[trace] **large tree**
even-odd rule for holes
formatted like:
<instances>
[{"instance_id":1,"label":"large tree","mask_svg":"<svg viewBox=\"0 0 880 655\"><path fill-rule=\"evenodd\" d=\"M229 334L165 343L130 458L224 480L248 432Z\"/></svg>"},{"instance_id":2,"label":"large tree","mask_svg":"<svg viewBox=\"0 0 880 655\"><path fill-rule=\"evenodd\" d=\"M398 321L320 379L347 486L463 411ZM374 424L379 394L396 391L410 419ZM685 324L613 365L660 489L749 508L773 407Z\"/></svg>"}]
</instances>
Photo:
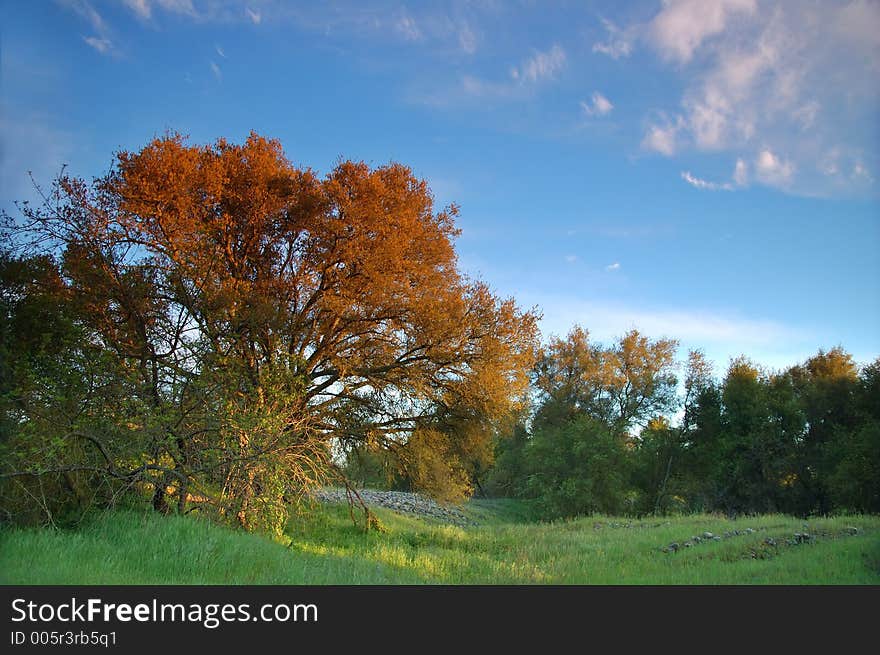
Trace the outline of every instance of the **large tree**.
<instances>
[{"instance_id":1,"label":"large tree","mask_svg":"<svg viewBox=\"0 0 880 655\"><path fill-rule=\"evenodd\" d=\"M132 438L142 440L142 461L129 463L129 469L152 465L155 506L162 509L170 492L183 504L190 485L248 528L267 523L275 529L284 516L283 501L331 468L338 450L354 443L398 453L401 466L417 467L419 452L437 457L431 448L406 448L409 442L441 444L443 452L462 454L447 461L444 476L490 441L493 425L505 418L523 396L536 342L536 317L459 273L454 247L456 206L436 211L428 185L399 163L373 168L358 162L342 162L323 178L288 162L279 143L253 134L240 146L221 139L208 146L193 146L177 135L156 139L138 152L120 152L110 173L93 183L62 176L41 208L27 208L13 229L61 256L62 272L73 300L104 348L137 377L146 418L131 423Z\"/></svg>"}]
</instances>

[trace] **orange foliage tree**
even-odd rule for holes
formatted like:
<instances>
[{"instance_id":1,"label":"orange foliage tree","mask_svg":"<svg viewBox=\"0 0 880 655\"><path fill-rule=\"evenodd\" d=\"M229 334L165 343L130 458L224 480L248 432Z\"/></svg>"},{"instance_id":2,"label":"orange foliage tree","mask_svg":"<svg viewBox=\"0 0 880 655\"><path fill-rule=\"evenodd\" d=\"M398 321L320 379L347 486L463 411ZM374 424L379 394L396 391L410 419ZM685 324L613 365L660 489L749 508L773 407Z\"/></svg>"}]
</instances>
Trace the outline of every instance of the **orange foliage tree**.
<instances>
[{"instance_id":1,"label":"orange foliage tree","mask_svg":"<svg viewBox=\"0 0 880 655\"><path fill-rule=\"evenodd\" d=\"M470 280L458 270L454 247L456 206L436 211L428 185L404 165L371 166L345 160L323 178L288 161L279 142L252 133L243 145L221 139L208 146L192 146L178 134L156 139L138 152L119 152L110 173L92 183L61 176L43 207L27 208L15 229L61 254L61 267L78 312L100 342L139 382L142 418L127 421L137 447L127 455L129 467L146 467L155 507L163 510L174 496L182 510L188 499L204 499L249 528L280 529L290 498L326 479L340 453L353 444L388 450L425 490L443 489L436 476L465 478L474 453L487 452L492 432L517 406L525 392L537 342L536 315L494 295L483 282Z\"/></svg>"}]
</instances>

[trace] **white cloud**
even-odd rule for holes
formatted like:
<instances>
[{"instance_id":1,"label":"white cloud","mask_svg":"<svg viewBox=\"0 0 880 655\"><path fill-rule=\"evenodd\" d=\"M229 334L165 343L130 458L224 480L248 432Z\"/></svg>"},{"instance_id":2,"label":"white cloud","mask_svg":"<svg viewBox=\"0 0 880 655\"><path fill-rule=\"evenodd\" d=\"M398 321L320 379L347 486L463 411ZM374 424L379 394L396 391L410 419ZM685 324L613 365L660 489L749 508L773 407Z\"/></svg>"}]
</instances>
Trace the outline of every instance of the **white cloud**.
<instances>
[{"instance_id":1,"label":"white cloud","mask_svg":"<svg viewBox=\"0 0 880 655\"><path fill-rule=\"evenodd\" d=\"M808 130L815 124L821 108L819 103L814 100L807 102L793 112L793 116L800 125L803 130Z\"/></svg>"},{"instance_id":2,"label":"white cloud","mask_svg":"<svg viewBox=\"0 0 880 655\"><path fill-rule=\"evenodd\" d=\"M124 4L141 20L150 20L152 17L154 4L167 12L188 15L195 17L197 13L192 3L192 0L123 0Z\"/></svg>"},{"instance_id":3,"label":"white cloud","mask_svg":"<svg viewBox=\"0 0 880 655\"><path fill-rule=\"evenodd\" d=\"M522 83L534 83L553 78L564 68L566 61L566 55L562 47L557 44L551 47L548 51L544 52L539 51L533 56L524 62L520 67L511 69L511 77Z\"/></svg>"},{"instance_id":4,"label":"white cloud","mask_svg":"<svg viewBox=\"0 0 880 655\"><path fill-rule=\"evenodd\" d=\"M565 257L565 261L569 263L575 263L578 259L579 258L575 255L566 255Z\"/></svg>"},{"instance_id":5,"label":"white cloud","mask_svg":"<svg viewBox=\"0 0 880 655\"><path fill-rule=\"evenodd\" d=\"M605 270L609 272L613 272L618 270L622 267L621 266L619 262L615 262L611 264L610 264L605 267Z\"/></svg>"},{"instance_id":6,"label":"white cloud","mask_svg":"<svg viewBox=\"0 0 880 655\"><path fill-rule=\"evenodd\" d=\"M101 16L87 0L66 0L62 3L71 9L87 21L96 32L103 34L108 31L108 26Z\"/></svg>"},{"instance_id":7,"label":"white cloud","mask_svg":"<svg viewBox=\"0 0 880 655\"><path fill-rule=\"evenodd\" d=\"M682 63L690 61L696 51L707 39L724 31L730 18L738 14L753 14L756 10L756 0L664 0L663 8L651 23L649 30L650 35L660 51L666 58Z\"/></svg>"},{"instance_id":8,"label":"white cloud","mask_svg":"<svg viewBox=\"0 0 880 655\"><path fill-rule=\"evenodd\" d=\"M577 298L544 296L537 302L543 313L541 328L544 336L566 334L576 323L588 329L592 337L598 341L608 342L632 329L636 329L653 338L667 337L680 340L683 346L703 348L710 352L733 356L744 353L756 356L763 353L774 353L777 357L791 351L801 352L811 336L805 331L771 319L747 317L728 312L687 308L654 308L599 301L583 301Z\"/></svg>"},{"instance_id":9,"label":"white cloud","mask_svg":"<svg viewBox=\"0 0 880 655\"><path fill-rule=\"evenodd\" d=\"M108 54L112 52L113 44L109 39L96 37L83 37L84 41L90 46L100 53L103 54Z\"/></svg>"},{"instance_id":10,"label":"white cloud","mask_svg":"<svg viewBox=\"0 0 880 655\"><path fill-rule=\"evenodd\" d=\"M873 178L870 173L864 165L860 162L856 162L853 166L852 173L852 177L855 179L859 179L867 181L873 181Z\"/></svg>"},{"instance_id":11,"label":"white cloud","mask_svg":"<svg viewBox=\"0 0 880 655\"><path fill-rule=\"evenodd\" d=\"M222 81L222 72L220 68L214 61L210 61L209 64L211 70L213 74L218 81Z\"/></svg>"},{"instance_id":12,"label":"white cloud","mask_svg":"<svg viewBox=\"0 0 880 655\"><path fill-rule=\"evenodd\" d=\"M245 9L245 15L253 24L258 25L262 22L262 13L258 10L253 10L247 6Z\"/></svg>"},{"instance_id":13,"label":"white cloud","mask_svg":"<svg viewBox=\"0 0 880 655\"><path fill-rule=\"evenodd\" d=\"M754 160L753 180L795 193L811 194L865 187L865 179L839 174L859 161L876 162L877 150L867 146L865 135L875 130L880 109L875 86L865 83L880 71L880 31L865 25L880 25L880 3L858 0L836 3L811 3L804 5L784 0L667 0L651 22L626 28L637 33L666 60L678 65L684 86L679 109L649 124L641 146L668 156L690 148L708 151L730 151L745 162ZM736 184L744 187L749 170L742 163L740 179ZM786 152L787 160L774 160L779 152ZM840 151L829 157L832 146Z\"/></svg>"},{"instance_id":14,"label":"white cloud","mask_svg":"<svg viewBox=\"0 0 880 655\"><path fill-rule=\"evenodd\" d=\"M772 186L786 186L790 183L795 170L794 164L790 161L782 159L770 150L765 148L758 153L754 163L755 174L757 179L763 183Z\"/></svg>"},{"instance_id":15,"label":"white cloud","mask_svg":"<svg viewBox=\"0 0 880 655\"><path fill-rule=\"evenodd\" d=\"M477 36L466 22L460 26L458 33L458 41L460 49L467 54L474 54L477 49Z\"/></svg>"},{"instance_id":16,"label":"white cloud","mask_svg":"<svg viewBox=\"0 0 880 655\"><path fill-rule=\"evenodd\" d=\"M819 174L831 190L830 193L836 190L849 191L864 191L876 184L876 180L871 171L871 165L877 165L875 159L873 164L866 163L865 154L860 149L842 144L838 144L824 151L818 159L813 163L813 171Z\"/></svg>"},{"instance_id":17,"label":"white cloud","mask_svg":"<svg viewBox=\"0 0 880 655\"><path fill-rule=\"evenodd\" d=\"M880 4L871 0L852 0L843 5L831 18L830 22L837 35L848 43L860 48L866 48L875 52L880 48L880 30L876 29L880 21ZM880 68L880 60L874 56L868 63L875 70Z\"/></svg>"},{"instance_id":18,"label":"white cloud","mask_svg":"<svg viewBox=\"0 0 880 655\"><path fill-rule=\"evenodd\" d=\"M674 123L667 120L662 125L654 124L650 125L642 142L642 147L646 149L655 151L664 155L669 156L674 155L678 148L679 134L683 126L683 120L679 117Z\"/></svg>"},{"instance_id":19,"label":"white cloud","mask_svg":"<svg viewBox=\"0 0 880 655\"><path fill-rule=\"evenodd\" d=\"M584 113L589 116L604 116L611 112L614 106L604 95L597 91L592 94L591 102L582 101L580 105Z\"/></svg>"},{"instance_id":20,"label":"white cloud","mask_svg":"<svg viewBox=\"0 0 880 655\"><path fill-rule=\"evenodd\" d=\"M215 45L215 50L220 57L225 59L226 58L227 58L224 51L223 50L219 45Z\"/></svg>"},{"instance_id":21,"label":"white cloud","mask_svg":"<svg viewBox=\"0 0 880 655\"><path fill-rule=\"evenodd\" d=\"M738 158L735 163L733 172L730 181L722 182L713 182L698 177L694 175L689 171L682 171L681 178L689 184L697 189L713 191L732 191L739 187L745 187L748 183L748 166L742 158Z\"/></svg>"},{"instance_id":22,"label":"white cloud","mask_svg":"<svg viewBox=\"0 0 880 655\"><path fill-rule=\"evenodd\" d=\"M195 17L198 15L193 5L192 0L156 0L156 3L164 10L174 13L189 15Z\"/></svg>"},{"instance_id":23,"label":"white cloud","mask_svg":"<svg viewBox=\"0 0 880 655\"><path fill-rule=\"evenodd\" d=\"M618 28L615 24L608 20L603 18L601 21L608 35L606 41L602 42L595 42L592 47L592 52L606 55L616 60L622 58L628 57L632 50L632 43L633 39L632 35Z\"/></svg>"},{"instance_id":24,"label":"white cloud","mask_svg":"<svg viewBox=\"0 0 880 655\"><path fill-rule=\"evenodd\" d=\"M422 34L413 18L405 14L404 14L395 21L394 26L394 30L403 37L406 41L418 41L422 39Z\"/></svg>"},{"instance_id":25,"label":"white cloud","mask_svg":"<svg viewBox=\"0 0 880 655\"><path fill-rule=\"evenodd\" d=\"M149 20L151 16L151 9L149 0L124 0L124 4L140 18L145 20Z\"/></svg>"},{"instance_id":26,"label":"white cloud","mask_svg":"<svg viewBox=\"0 0 880 655\"><path fill-rule=\"evenodd\" d=\"M110 34L111 30L108 24L101 15L88 0L62 0L62 4L70 9L87 22L96 34L82 37L84 42L101 54L106 55L118 54Z\"/></svg>"},{"instance_id":27,"label":"white cloud","mask_svg":"<svg viewBox=\"0 0 880 655\"><path fill-rule=\"evenodd\" d=\"M708 181L694 176L688 171L683 171L681 174L682 179L692 186L702 190L711 190L715 191L720 190L729 191L735 189L732 183L717 183Z\"/></svg>"},{"instance_id":28,"label":"white cloud","mask_svg":"<svg viewBox=\"0 0 880 655\"><path fill-rule=\"evenodd\" d=\"M473 98L485 98L506 99L521 98L533 92L538 83L553 79L565 64L565 54L560 46L556 45L546 52L538 52L518 67L511 67L509 74L511 80L501 81L493 81L470 75L462 75L460 86L456 91L461 95ZM434 95L421 101L431 104L448 104L454 95L446 93L442 97L442 101Z\"/></svg>"},{"instance_id":29,"label":"white cloud","mask_svg":"<svg viewBox=\"0 0 880 655\"><path fill-rule=\"evenodd\" d=\"M746 163L741 157L736 160L733 177L735 184L739 186L745 186L748 182L748 167Z\"/></svg>"},{"instance_id":30,"label":"white cloud","mask_svg":"<svg viewBox=\"0 0 880 655\"><path fill-rule=\"evenodd\" d=\"M828 151L818 165L819 170L825 175L831 177L836 176L839 172L840 148L833 148Z\"/></svg>"},{"instance_id":31,"label":"white cloud","mask_svg":"<svg viewBox=\"0 0 880 655\"><path fill-rule=\"evenodd\" d=\"M502 99L515 97L521 93L522 89L516 85L508 83L483 80L484 79L468 75L461 77L460 86L460 91L466 96L480 98L498 98ZM445 101L449 101L448 93L443 96Z\"/></svg>"}]
</instances>

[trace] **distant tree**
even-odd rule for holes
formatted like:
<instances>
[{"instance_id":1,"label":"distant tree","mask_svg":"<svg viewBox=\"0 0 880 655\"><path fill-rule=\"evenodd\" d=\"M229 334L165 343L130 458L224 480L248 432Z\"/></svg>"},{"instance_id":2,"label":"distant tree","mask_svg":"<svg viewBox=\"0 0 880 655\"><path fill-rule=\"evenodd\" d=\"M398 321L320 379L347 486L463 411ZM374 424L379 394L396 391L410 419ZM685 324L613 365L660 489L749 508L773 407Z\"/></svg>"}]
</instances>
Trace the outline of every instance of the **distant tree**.
<instances>
[{"instance_id":1,"label":"distant tree","mask_svg":"<svg viewBox=\"0 0 880 655\"><path fill-rule=\"evenodd\" d=\"M626 443L621 434L613 431L607 424L587 415L581 415L565 423L546 425L535 430L526 448L526 477L524 495L535 499L540 512L546 517L561 517L595 513L619 514L625 510L629 488L629 476Z\"/></svg>"},{"instance_id":2,"label":"distant tree","mask_svg":"<svg viewBox=\"0 0 880 655\"><path fill-rule=\"evenodd\" d=\"M654 501L644 509L659 513L669 508L671 497L681 498L685 491L685 481L689 441L696 426L697 410L700 397L712 386L712 368L701 351L691 350L688 355L684 381L684 394L681 407L682 416L678 425L673 427L665 417L659 416L651 421L639 437L636 454L641 474L639 485L646 496Z\"/></svg>"},{"instance_id":3,"label":"distant tree","mask_svg":"<svg viewBox=\"0 0 880 655\"><path fill-rule=\"evenodd\" d=\"M745 358L741 357L731 362L725 378L719 387L710 384L703 388L692 411L693 420L689 435L685 458L693 507L738 512L794 511L804 513L805 505L799 475L798 455L805 429L805 420L796 390L787 375L769 375Z\"/></svg>"},{"instance_id":4,"label":"distant tree","mask_svg":"<svg viewBox=\"0 0 880 655\"><path fill-rule=\"evenodd\" d=\"M854 511L875 513L880 512L880 358L861 369L851 404L853 418L837 423L823 449L823 468L826 472L823 486L827 491L833 507ZM849 380L849 370L845 378Z\"/></svg>"},{"instance_id":5,"label":"distant tree","mask_svg":"<svg viewBox=\"0 0 880 655\"><path fill-rule=\"evenodd\" d=\"M791 368L788 373L800 397L807 424L807 428L800 454L801 459L800 480L810 497L809 504L822 513L832 510L832 500L828 486L836 458L830 455L830 450L836 450L830 443L843 434L850 434L856 430L860 419L855 405L859 374L858 367L849 353L839 346L828 351L821 350L802 364Z\"/></svg>"},{"instance_id":6,"label":"distant tree","mask_svg":"<svg viewBox=\"0 0 880 655\"><path fill-rule=\"evenodd\" d=\"M493 495L505 497L514 497L524 495L527 473L527 449L530 439L530 435L527 428L523 423L519 423L512 429L510 434L496 439L493 467L490 472L489 479L489 489Z\"/></svg>"},{"instance_id":7,"label":"distant tree","mask_svg":"<svg viewBox=\"0 0 880 655\"><path fill-rule=\"evenodd\" d=\"M494 476L521 494L536 499L545 512L557 516L596 512L611 512L634 509L630 470L632 453L637 444L632 431L675 406L675 341L664 339L653 341L633 330L609 346L591 343L585 330L576 326L565 339L553 339L543 351L535 370L535 382L539 403L532 421L530 438L501 454L499 463L503 469ZM664 481L662 473L653 483L652 498ZM525 475L525 482L515 483L516 475Z\"/></svg>"},{"instance_id":8,"label":"distant tree","mask_svg":"<svg viewBox=\"0 0 880 655\"><path fill-rule=\"evenodd\" d=\"M674 374L676 341L667 339L650 340L633 329L609 347L591 343L586 330L576 326L565 339L553 339L544 350L536 368L536 385L542 396L542 405L538 412L538 421L584 413L603 422L616 431L626 431L638 425L645 425L649 419L668 410L675 403L676 378Z\"/></svg>"}]
</instances>

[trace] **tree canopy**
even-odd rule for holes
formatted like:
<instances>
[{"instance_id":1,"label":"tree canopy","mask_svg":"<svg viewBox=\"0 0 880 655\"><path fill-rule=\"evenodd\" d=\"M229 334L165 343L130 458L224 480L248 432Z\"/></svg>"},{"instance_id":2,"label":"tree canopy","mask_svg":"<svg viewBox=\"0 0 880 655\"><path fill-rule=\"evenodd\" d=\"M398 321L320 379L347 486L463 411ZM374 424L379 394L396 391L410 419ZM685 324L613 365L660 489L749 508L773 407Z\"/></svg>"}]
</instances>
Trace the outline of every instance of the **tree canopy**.
<instances>
[{"instance_id":1,"label":"tree canopy","mask_svg":"<svg viewBox=\"0 0 880 655\"><path fill-rule=\"evenodd\" d=\"M448 453L477 451L522 398L537 343L536 315L519 309L511 299L498 299L484 283L466 278L458 269L454 246L456 206L436 210L428 185L400 163L372 168L360 162L343 161L322 178L289 162L278 142L253 134L241 145L221 139L207 146L192 146L178 134L156 139L137 152L119 152L109 174L91 183L65 176L58 179L42 207L23 207L24 219L11 224L18 238L57 258L72 312L98 348L126 373L150 420L130 420L130 441L139 445L125 454L152 471L156 507L163 507L166 493L176 494L183 505L190 484L248 526L257 505L280 511L284 500L333 468L335 453L355 442L397 453L400 466L418 469L421 449L405 446L443 431ZM444 458L446 471L467 465L463 459ZM430 475L422 472L422 483L430 490ZM474 429L442 430L453 424Z\"/></svg>"}]
</instances>

